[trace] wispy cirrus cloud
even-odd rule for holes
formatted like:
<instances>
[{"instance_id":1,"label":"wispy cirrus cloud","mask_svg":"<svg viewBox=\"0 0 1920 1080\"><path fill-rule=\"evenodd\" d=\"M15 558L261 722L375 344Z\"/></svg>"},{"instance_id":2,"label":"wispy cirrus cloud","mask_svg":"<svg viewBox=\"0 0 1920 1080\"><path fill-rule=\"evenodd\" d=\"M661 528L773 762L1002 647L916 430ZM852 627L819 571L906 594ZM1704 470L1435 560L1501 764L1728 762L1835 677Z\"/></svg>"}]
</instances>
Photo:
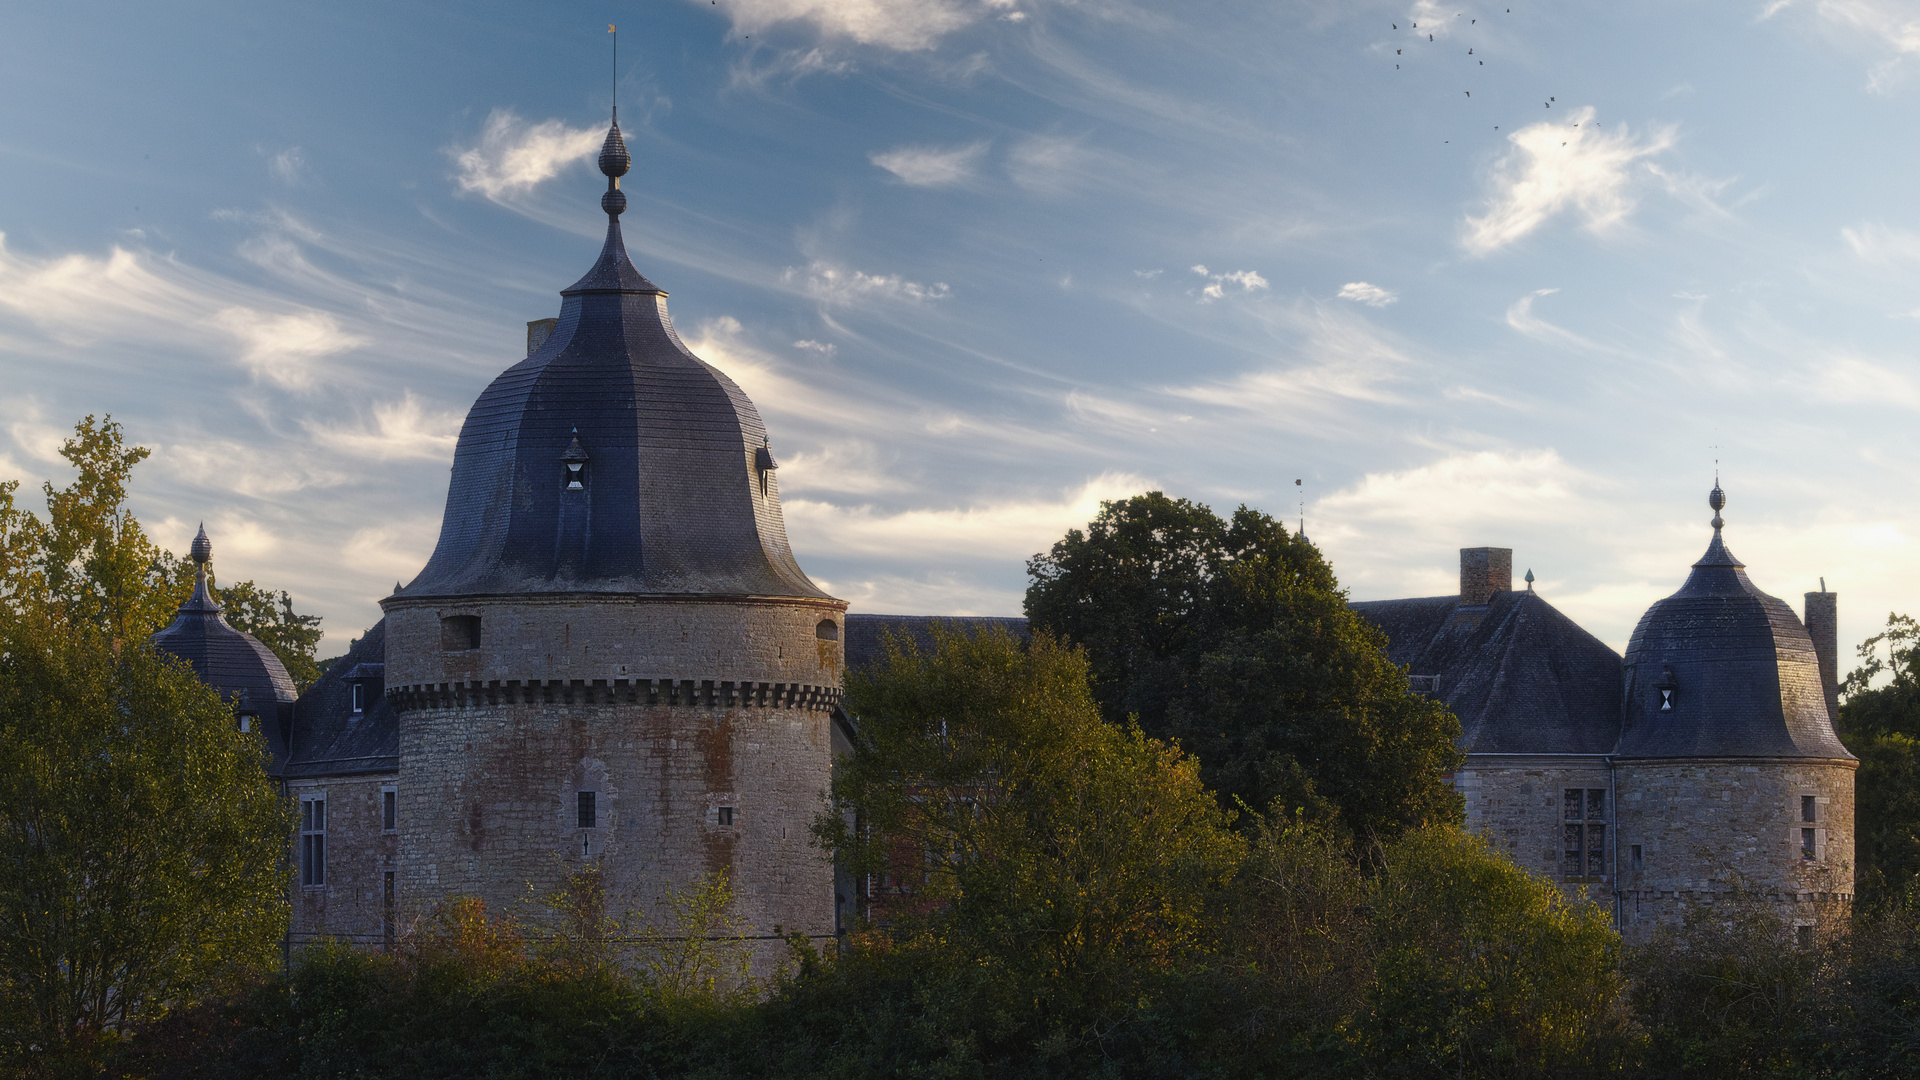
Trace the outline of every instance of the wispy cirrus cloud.
<instances>
[{"instance_id":1,"label":"wispy cirrus cloud","mask_svg":"<svg viewBox=\"0 0 1920 1080\"><path fill-rule=\"evenodd\" d=\"M829 40L835 39L898 51L922 51L934 48L942 37L992 14L1017 15L1015 0L986 0L977 3L966 0L710 0L709 7L717 6L730 21L734 35L745 37L782 25L797 25Z\"/></svg>"},{"instance_id":2,"label":"wispy cirrus cloud","mask_svg":"<svg viewBox=\"0 0 1920 1080\"><path fill-rule=\"evenodd\" d=\"M360 458L383 461L406 460L451 460L463 418L459 412L428 409L411 393L404 393L399 400L374 404L367 419L353 425L327 425L309 421L305 426L318 446Z\"/></svg>"},{"instance_id":3,"label":"wispy cirrus cloud","mask_svg":"<svg viewBox=\"0 0 1920 1080\"><path fill-rule=\"evenodd\" d=\"M1495 167L1484 214L1464 220L1460 242L1473 255L1485 255L1520 240L1558 214L1577 213L1588 230L1601 234L1620 225L1636 206L1633 189L1638 173L1634 165L1673 146L1678 136L1671 127L1657 128L1643 139L1636 137L1623 125L1604 131L1592 121L1596 111L1591 106L1574 110L1565 122L1540 122L1521 129L1507 136L1511 148Z\"/></svg>"},{"instance_id":4,"label":"wispy cirrus cloud","mask_svg":"<svg viewBox=\"0 0 1920 1080\"><path fill-rule=\"evenodd\" d=\"M494 109L488 116L476 144L465 147L456 146L446 149L458 168L455 179L460 191L477 193L494 202L506 202L526 196L541 183L559 175L567 166L595 154L605 137L604 129L576 129L555 118L534 123L523 119L510 109Z\"/></svg>"},{"instance_id":5,"label":"wispy cirrus cloud","mask_svg":"<svg viewBox=\"0 0 1920 1080\"><path fill-rule=\"evenodd\" d=\"M1205 264L1197 264L1189 268L1193 273L1207 279L1208 283L1200 291L1201 302L1206 303L1225 298L1229 287L1237 286L1240 292L1250 292L1269 288L1269 283L1258 271L1244 270L1221 273L1213 273Z\"/></svg>"},{"instance_id":6,"label":"wispy cirrus cloud","mask_svg":"<svg viewBox=\"0 0 1920 1080\"><path fill-rule=\"evenodd\" d=\"M813 499L783 499L784 515L796 542L851 553L891 558L910 550L918 559L1023 560L1057 540L1069 528L1083 525L1097 514L1101 501L1122 498L1148 490L1151 482L1133 473L1106 472L1052 497L1016 496L958 506L917 507L891 511L868 505L848 505Z\"/></svg>"},{"instance_id":7,"label":"wispy cirrus cloud","mask_svg":"<svg viewBox=\"0 0 1920 1080\"><path fill-rule=\"evenodd\" d=\"M933 187L958 185L972 179L977 165L989 146L984 141L958 147L944 148L921 146L905 146L868 155L870 161L908 185Z\"/></svg>"},{"instance_id":8,"label":"wispy cirrus cloud","mask_svg":"<svg viewBox=\"0 0 1920 1080\"><path fill-rule=\"evenodd\" d=\"M1877 60L1868 68L1867 89L1877 93L1887 92L1904 76L1906 64L1920 53L1920 10L1909 0L1819 0L1806 4L1797 4L1792 0L1773 0L1762 11L1760 17L1763 21L1790 9L1806 10L1825 28L1849 47L1873 53Z\"/></svg>"},{"instance_id":9,"label":"wispy cirrus cloud","mask_svg":"<svg viewBox=\"0 0 1920 1080\"><path fill-rule=\"evenodd\" d=\"M1384 307L1397 301L1400 297L1393 291L1362 281L1346 283L1342 286L1337 295L1341 298L1373 307Z\"/></svg>"},{"instance_id":10,"label":"wispy cirrus cloud","mask_svg":"<svg viewBox=\"0 0 1920 1080\"><path fill-rule=\"evenodd\" d=\"M844 305L874 300L891 300L917 303L944 299L952 293L947 283L922 284L894 274L872 274L816 258L806 268L788 267L781 278L815 299L829 304Z\"/></svg>"},{"instance_id":11,"label":"wispy cirrus cloud","mask_svg":"<svg viewBox=\"0 0 1920 1080\"><path fill-rule=\"evenodd\" d=\"M1863 262L1882 265L1904 262L1920 261L1920 234L1887 226L1882 223L1870 222L1840 229L1841 236L1853 254Z\"/></svg>"}]
</instances>

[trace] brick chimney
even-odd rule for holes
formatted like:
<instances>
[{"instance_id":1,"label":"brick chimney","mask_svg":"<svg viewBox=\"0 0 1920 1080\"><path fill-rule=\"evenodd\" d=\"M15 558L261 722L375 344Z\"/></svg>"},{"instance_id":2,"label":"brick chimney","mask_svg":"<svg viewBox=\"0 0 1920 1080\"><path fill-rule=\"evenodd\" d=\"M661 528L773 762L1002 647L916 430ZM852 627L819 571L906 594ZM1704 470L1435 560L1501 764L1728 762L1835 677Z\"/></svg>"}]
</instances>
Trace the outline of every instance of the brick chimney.
<instances>
[{"instance_id":1,"label":"brick chimney","mask_svg":"<svg viewBox=\"0 0 1920 1080\"><path fill-rule=\"evenodd\" d=\"M1488 604L1495 592L1512 590L1512 549L1481 547L1460 549L1460 606L1475 606Z\"/></svg>"},{"instance_id":2,"label":"brick chimney","mask_svg":"<svg viewBox=\"0 0 1920 1080\"><path fill-rule=\"evenodd\" d=\"M1838 717L1837 646L1837 594L1825 591L1823 578L1821 591L1805 593L1804 623L1814 645L1830 717L1837 725Z\"/></svg>"},{"instance_id":3,"label":"brick chimney","mask_svg":"<svg viewBox=\"0 0 1920 1080\"><path fill-rule=\"evenodd\" d=\"M554 331L557 324L557 318L547 318L527 322L527 344L529 356L545 343Z\"/></svg>"}]
</instances>

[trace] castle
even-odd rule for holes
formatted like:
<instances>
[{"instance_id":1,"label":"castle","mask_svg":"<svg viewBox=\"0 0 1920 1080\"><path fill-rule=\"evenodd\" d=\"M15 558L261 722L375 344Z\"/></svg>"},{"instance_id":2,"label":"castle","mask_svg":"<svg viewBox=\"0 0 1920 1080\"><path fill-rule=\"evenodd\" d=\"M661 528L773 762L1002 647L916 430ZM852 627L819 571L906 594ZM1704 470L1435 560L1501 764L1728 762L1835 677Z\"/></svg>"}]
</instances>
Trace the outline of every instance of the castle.
<instances>
[{"instance_id":1,"label":"castle","mask_svg":"<svg viewBox=\"0 0 1920 1080\"><path fill-rule=\"evenodd\" d=\"M833 757L852 745L840 691L844 669L874 655L883 625L924 635L926 619L852 615L805 576L787 545L770 437L751 401L726 375L695 357L675 334L662 291L634 268L620 233L629 156L615 119L600 153L608 234L595 265L562 294L560 316L529 323L526 358L500 374L475 402L459 435L440 539L422 572L380 602L385 616L300 697L273 653L224 622L206 582L211 546L203 530L192 546L198 585L155 645L183 658L234 702L240 725L264 738L272 773L299 811L291 939L391 943L407 915L448 896L478 896L498 910L552 889L568 871L597 862L611 896L647 899L721 873L733 883L735 917L766 955L784 935L832 938L862 906L867 884L845 879L810 841L810 823L824 810ZM1713 541L1682 589L1647 612L1623 660L1532 592L1512 590L1510 551L1463 551L1461 595L1353 605L1387 634L1415 689L1445 700L1462 719L1467 762L1455 777L1471 822L1526 867L1613 902L1622 928L1643 928L1728 885L1727 869L1790 903L1810 927L1822 900L1851 895L1853 760L1834 736L1834 597L1809 593L1808 631L1784 604L1757 591L1721 541L1717 486Z\"/></svg>"}]
</instances>

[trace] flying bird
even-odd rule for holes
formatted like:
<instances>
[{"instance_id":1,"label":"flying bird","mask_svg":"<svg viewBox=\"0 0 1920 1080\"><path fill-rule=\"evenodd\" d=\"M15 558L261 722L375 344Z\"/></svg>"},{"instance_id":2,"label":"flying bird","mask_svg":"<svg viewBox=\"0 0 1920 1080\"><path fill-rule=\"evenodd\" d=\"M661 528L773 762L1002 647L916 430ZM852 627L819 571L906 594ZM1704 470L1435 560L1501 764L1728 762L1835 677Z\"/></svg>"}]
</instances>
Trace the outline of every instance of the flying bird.
<instances>
[{"instance_id":1,"label":"flying bird","mask_svg":"<svg viewBox=\"0 0 1920 1080\"><path fill-rule=\"evenodd\" d=\"M1465 91L1466 96L1470 97L1470 91Z\"/></svg>"}]
</instances>

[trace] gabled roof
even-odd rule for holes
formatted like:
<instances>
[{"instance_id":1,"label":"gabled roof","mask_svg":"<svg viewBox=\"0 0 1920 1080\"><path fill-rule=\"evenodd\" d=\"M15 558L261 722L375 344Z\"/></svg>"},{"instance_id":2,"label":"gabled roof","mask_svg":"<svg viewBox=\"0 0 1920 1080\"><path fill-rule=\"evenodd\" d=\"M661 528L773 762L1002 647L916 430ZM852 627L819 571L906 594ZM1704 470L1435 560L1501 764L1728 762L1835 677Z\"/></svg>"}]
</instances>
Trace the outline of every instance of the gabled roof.
<instances>
[{"instance_id":1,"label":"gabled roof","mask_svg":"<svg viewBox=\"0 0 1920 1080\"><path fill-rule=\"evenodd\" d=\"M1612 751L1619 733L1622 668L1616 653L1532 591L1497 591L1487 605L1461 606L1457 596L1353 603L1355 611L1388 634L1390 660L1407 667L1413 686L1448 704L1462 723L1461 749L1482 754L1605 754Z\"/></svg>"},{"instance_id":2,"label":"gabled roof","mask_svg":"<svg viewBox=\"0 0 1920 1080\"><path fill-rule=\"evenodd\" d=\"M281 773L286 780L397 771L398 765L398 715L385 699L382 677L384 662L384 619L369 630L294 704L291 753ZM362 683L364 711L357 715L352 712L352 685Z\"/></svg>"}]
</instances>

